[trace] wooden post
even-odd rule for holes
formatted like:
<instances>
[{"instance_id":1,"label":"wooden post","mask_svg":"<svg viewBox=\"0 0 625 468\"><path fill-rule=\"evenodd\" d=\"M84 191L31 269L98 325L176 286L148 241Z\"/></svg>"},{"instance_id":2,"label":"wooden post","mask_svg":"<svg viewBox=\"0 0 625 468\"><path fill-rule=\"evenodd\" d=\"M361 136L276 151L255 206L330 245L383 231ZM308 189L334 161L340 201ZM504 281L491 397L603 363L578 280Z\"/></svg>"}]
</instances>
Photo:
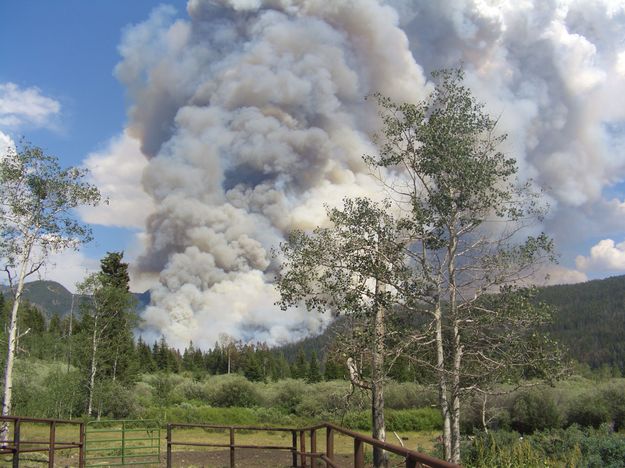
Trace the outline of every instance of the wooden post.
<instances>
[{"instance_id":1,"label":"wooden post","mask_svg":"<svg viewBox=\"0 0 625 468\"><path fill-rule=\"evenodd\" d=\"M230 436L230 466L231 468L235 468L235 439L234 428L230 426L229 430Z\"/></svg>"},{"instance_id":2,"label":"wooden post","mask_svg":"<svg viewBox=\"0 0 625 468\"><path fill-rule=\"evenodd\" d=\"M121 446L122 444L121 451L121 455L122 465L126 464L125 463L125 448L126 444L125 437L125 421L122 421L122 427Z\"/></svg>"},{"instance_id":3,"label":"wooden post","mask_svg":"<svg viewBox=\"0 0 625 468\"><path fill-rule=\"evenodd\" d=\"M326 429L326 455L328 459L333 460L334 460L334 429L328 426Z\"/></svg>"},{"instance_id":4,"label":"wooden post","mask_svg":"<svg viewBox=\"0 0 625 468\"><path fill-rule=\"evenodd\" d=\"M20 444L20 419L16 418L14 422L14 432L13 443L14 447L13 452L13 457L12 464L13 468L19 468Z\"/></svg>"},{"instance_id":5,"label":"wooden post","mask_svg":"<svg viewBox=\"0 0 625 468\"><path fill-rule=\"evenodd\" d=\"M86 436L86 426L84 422L81 422L79 426L79 467L84 468L86 460L85 458L86 450L85 452Z\"/></svg>"},{"instance_id":6,"label":"wooden post","mask_svg":"<svg viewBox=\"0 0 625 468\"><path fill-rule=\"evenodd\" d=\"M355 438L354 441L354 468L364 468L364 445L361 439Z\"/></svg>"},{"instance_id":7,"label":"wooden post","mask_svg":"<svg viewBox=\"0 0 625 468\"><path fill-rule=\"evenodd\" d=\"M417 468L417 460L413 459L411 456L407 456L405 460L405 464L406 468Z\"/></svg>"},{"instance_id":8,"label":"wooden post","mask_svg":"<svg viewBox=\"0 0 625 468\"><path fill-rule=\"evenodd\" d=\"M167 445L166 451L167 449L166 458L166 464L167 468L172 468L172 448L171 444L172 440L172 427L170 422L168 425L167 423L167 433L166 437Z\"/></svg>"},{"instance_id":9,"label":"wooden post","mask_svg":"<svg viewBox=\"0 0 625 468\"><path fill-rule=\"evenodd\" d=\"M315 429L311 429L310 434L310 449L311 453L315 453L317 451L316 438L316 431ZM314 468L316 464L316 458L313 454L311 457L311 467Z\"/></svg>"},{"instance_id":10,"label":"wooden post","mask_svg":"<svg viewBox=\"0 0 625 468\"><path fill-rule=\"evenodd\" d=\"M300 431L300 442L301 462L301 467L304 468L307 466L305 453L306 451L305 435L305 431Z\"/></svg>"},{"instance_id":11,"label":"wooden post","mask_svg":"<svg viewBox=\"0 0 625 468\"><path fill-rule=\"evenodd\" d=\"M292 449L291 447L292 455L292 466L293 468L297 468L297 434L295 430L291 430L292 436Z\"/></svg>"},{"instance_id":12,"label":"wooden post","mask_svg":"<svg viewBox=\"0 0 625 468\"><path fill-rule=\"evenodd\" d=\"M55 436L56 422L51 420L50 425L49 441L48 460L48 464L49 468L54 468L55 448Z\"/></svg>"}]
</instances>

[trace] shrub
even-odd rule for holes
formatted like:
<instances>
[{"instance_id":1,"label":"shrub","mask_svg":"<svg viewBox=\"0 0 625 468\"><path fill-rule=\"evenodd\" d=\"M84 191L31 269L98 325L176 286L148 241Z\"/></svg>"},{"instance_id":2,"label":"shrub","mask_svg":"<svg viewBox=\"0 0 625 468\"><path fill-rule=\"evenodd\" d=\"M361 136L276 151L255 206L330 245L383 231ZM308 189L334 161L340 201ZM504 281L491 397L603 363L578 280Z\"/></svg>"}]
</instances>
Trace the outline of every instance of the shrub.
<instances>
[{"instance_id":1,"label":"shrub","mask_svg":"<svg viewBox=\"0 0 625 468\"><path fill-rule=\"evenodd\" d=\"M300 380L289 379L281 382L281 385L274 398L274 405L284 410L289 413L295 414L298 406L302 401L307 388Z\"/></svg>"},{"instance_id":2,"label":"shrub","mask_svg":"<svg viewBox=\"0 0 625 468\"><path fill-rule=\"evenodd\" d=\"M406 409L427 407L431 405L436 404L438 400L434 389L407 382L399 383L393 382L389 382L385 389L385 406L389 409Z\"/></svg>"},{"instance_id":3,"label":"shrub","mask_svg":"<svg viewBox=\"0 0 625 468\"><path fill-rule=\"evenodd\" d=\"M538 432L526 437L520 437L518 433L501 431L479 434L463 448L463 466L484 468L495 466L517 467L536 466L580 466L594 468L606 467L613 468L622 467L625 459L625 438L611 431L606 424L597 429L582 428L576 424L565 429L557 429Z\"/></svg>"},{"instance_id":4,"label":"shrub","mask_svg":"<svg viewBox=\"0 0 625 468\"><path fill-rule=\"evenodd\" d=\"M518 395L513 404L511 412L511 425L512 429L525 434L534 432L534 431L560 427L561 419L559 411L551 395L545 392L527 391Z\"/></svg>"},{"instance_id":5,"label":"shrub","mask_svg":"<svg viewBox=\"0 0 625 468\"><path fill-rule=\"evenodd\" d=\"M387 410L385 413L387 430L392 431L430 431L442 429L442 416L438 410L431 408L419 408L421 409L399 410ZM343 424L348 428L360 430L371 430L371 413L367 411L348 412L344 419Z\"/></svg>"},{"instance_id":6,"label":"shrub","mask_svg":"<svg viewBox=\"0 0 625 468\"><path fill-rule=\"evenodd\" d=\"M609 422L611 419L610 411L605 401L593 395L584 395L572 403L567 413L567 425L576 424L583 426L598 428L602 424Z\"/></svg>"},{"instance_id":7,"label":"shrub","mask_svg":"<svg viewBox=\"0 0 625 468\"><path fill-rule=\"evenodd\" d=\"M221 407L252 407L258 405L260 401L260 396L253 385L243 377L235 376L225 381L217 390L213 398L213 405Z\"/></svg>"},{"instance_id":8,"label":"shrub","mask_svg":"<svg viewBox=\"0 0 625 468\"><path fill-rule=\"evenodd\" d=\"M620 431L625 428L625 388L621 380L621 382L610 385L603 389L600 393L601 398L609 408L611 418L613 425L614 431Z\"/></svg>"}]
</instances>

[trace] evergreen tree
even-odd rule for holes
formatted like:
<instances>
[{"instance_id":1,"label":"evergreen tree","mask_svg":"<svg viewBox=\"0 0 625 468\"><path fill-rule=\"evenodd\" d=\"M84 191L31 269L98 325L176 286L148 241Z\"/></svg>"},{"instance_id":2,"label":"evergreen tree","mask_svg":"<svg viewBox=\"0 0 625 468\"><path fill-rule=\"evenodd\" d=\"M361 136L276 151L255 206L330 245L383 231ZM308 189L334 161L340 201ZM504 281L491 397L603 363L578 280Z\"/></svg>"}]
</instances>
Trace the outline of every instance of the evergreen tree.
<instances>
[{"instance_id":1,"label":"evergreen tree","mask_svg":"<svg viewBox=\"0 0 625 468\"><path fill-rule=\"evenodd\" d=\"M148 373L153 372L157 369L153 358L151 350L149 345L143 341L141 335L138 340L136 348L137 350L137 357L139 372Z\"/></svg>"},{"instance_id":2,"label":"evergreen tree","mask_svg":"<svg viewBox=\"0 0 625 468\"><path fill-rule=\"evenodd\" d=\"M109 252L101 261L101 271L103 282L106 287L114 288L117 292L116 304L112 304L107 309L110 324L104 332L104 339L109 349L109 356L102 363L102 372L104 377L110 378L114 381L119 380L122 384L132 383L136 378L138 366L132 330L136 322L136 314L134 310L134 299L129 290L128 264L123 262L123 252Z\"/></svg>"},{"instance_id":3,"label":"evergreen tree","mask_svg":"<svg viewBox=\"0 0 625 468\"><path fill-rule=\"evenodd\" d=\"M293 378L298 379L306 379L308 374L308 364L303 348L299 347L296 359L291 369L291 374Z\"/></svg>"},{"instance_id":4,"label":"evergreen tree","mask_svg":"<svg viewBox=\"0 0 625 468\"><path fill-rule=\"evenodd\" d=\"M316 351L312 351L310 362L308 367L307 380L310 383L315 383L321 381L322 377L320 369Z\"/></svg>"}]
</instances>

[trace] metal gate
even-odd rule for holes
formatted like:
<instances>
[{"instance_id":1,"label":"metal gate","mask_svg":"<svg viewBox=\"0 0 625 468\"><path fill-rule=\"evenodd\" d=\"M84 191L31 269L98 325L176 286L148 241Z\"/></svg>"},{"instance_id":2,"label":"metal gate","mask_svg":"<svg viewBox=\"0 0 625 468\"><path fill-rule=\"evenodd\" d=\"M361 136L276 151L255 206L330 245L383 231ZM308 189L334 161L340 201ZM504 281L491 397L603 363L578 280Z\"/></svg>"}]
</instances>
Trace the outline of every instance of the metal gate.
<instances>
[{"instance_id":1,"label":"metal gate","mask_svg":"<svg viewBox=\"0 0 625 468\"><path fill-rule=\"evenodd\" d=\"M87 423L85 430L85 442L84 457L85 467L108 466L153 465L158 466L160 462L160 426L158 422L153 420L140 420L106 421L94 421Z\"/></svg>"}]
</instances>

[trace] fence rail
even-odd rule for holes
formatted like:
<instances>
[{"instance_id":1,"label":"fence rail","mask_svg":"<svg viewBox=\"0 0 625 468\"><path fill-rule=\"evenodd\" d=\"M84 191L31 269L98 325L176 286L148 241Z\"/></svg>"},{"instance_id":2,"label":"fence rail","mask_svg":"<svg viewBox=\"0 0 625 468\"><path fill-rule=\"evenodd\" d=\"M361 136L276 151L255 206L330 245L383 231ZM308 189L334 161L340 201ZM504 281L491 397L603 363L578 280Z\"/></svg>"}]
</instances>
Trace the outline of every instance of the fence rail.
<instances>
[{"instance_id":1,"label":"fence rail","mask_svg":"<svg viewBox=\"0 0 625 468\"><path fill-rule=\"evenodd\" d=\"M353 439L353 468L365 468L365 445L379 448L403 458L406 468L459 468L457 465L402 447L375 439L328 422L308 427L298 428L256 426L234 426L220 425L171 423L166 425L166 467L172 468L173 447L182 446L223 448L229 449L230 467L235 468L237 449L282 450L291 453L292 467L313 468L319 460L327 467L340 468L341 466L335 456L334 443L337 433ZM78 461L79 468L85 467L86 444L85 438L86 424L81 421L4 416L0 416L0 426L8 437L12 425L12 438L0 443L0 455L12 454L12 468L19 468L20 454L35 452L48 452L48 467L54 467L56 450L79 450ZM291 434L291 443L287 445L257 445L236 443L236 431L286 432ZM227 431L229 435L229 443L209 443L174 440L173 434L176 429L191 429L198 428ZM22 437L22 428L23 424L45 424L49 425L48 440L27 440ZM79 427L78 441L57 441L56 429L59 425L71 425ZM325 429L325 451L317 451L317 434ZM136 460L129 462L124 459L123 464L135 464Z\"/></svg>"},{"instance_id":2,"label":"fence rail","mask_svg":"<svg viewBox=\"0 0 625 468\"><path fill-rule=\"evenodd\" d=\"M173 468L173 446L186 446L222 448L229 448L230 454L230 467L234 468L236 461L235 453L237 449L285 450L291 452L292 460L292 466L306 468L310 459L310 466L314 467L317 460L323 461L327 467L341 468L335 459L334 446L334 434L341 434L353 439L353 468L364 468L365 464L364 449L365 445L379 448L404 458L406 468L459 468L457 465L402 447L375 439L370 437L330 423L325 423L303 428L268 427L258 426L231 426L221 425L169 423L167 427L167 455L166 460L167 468ZM235 431L291 432L292 440L291 445L251 445L235 444ZM176 428L185 429L197 428L229 431L229 443L202 443L173 440L173 433ZM317 432L326 429L326 452L317 452ZM307 434L310 445L310 450L306 450Z\"/></svg>"},{"instance_id":3,"label":"fence rail","mask_svg":"<svg viewBox=\"0 0 625 468\"><path fill-rule=\"evenodd\" d=\"M8 416L0 416L0 433L5 433L5 440L0 442L0 455L12 454L12 468L19 468L20 458L21 453L47 452L48 456L48 467L54 467L55 461L55 454L57 450L79 449L79 464L82 468L84 464L84 458L85 424L80 421L54 419ZM29 440L22 437L22 424L47 424L49 427L49 437L47 441L37 440ZM57 440L56 435L56 428L60 425L69 425L78 426L79 432L79 440L67 442ZM12 431L12 439L7 438ZM13 430L9 430L12 424Z\"/></svg>"}]
</instances>

